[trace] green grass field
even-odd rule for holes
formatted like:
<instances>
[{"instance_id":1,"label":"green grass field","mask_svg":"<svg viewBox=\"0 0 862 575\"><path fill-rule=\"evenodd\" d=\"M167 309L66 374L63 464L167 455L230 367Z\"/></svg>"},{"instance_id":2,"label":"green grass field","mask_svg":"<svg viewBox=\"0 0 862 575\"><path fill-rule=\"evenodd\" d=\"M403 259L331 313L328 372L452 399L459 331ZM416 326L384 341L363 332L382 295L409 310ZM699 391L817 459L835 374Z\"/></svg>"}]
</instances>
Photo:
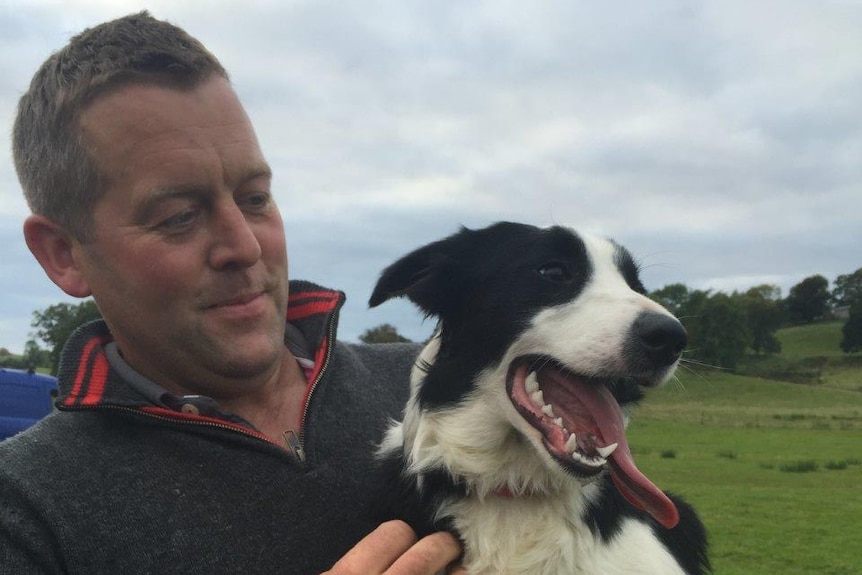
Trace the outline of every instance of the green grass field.
<instances>
[{"instance_id":1,"label":"green grass field","mask_svg":"<svg viewBox=\"0 0 862 575\"><path fill-rule=\"evenodd\" d=\"M634 414L629 437L638 466L659 486L682 495L696 506L709 530L714 572L718 575L862 575L862 359L858 353L847 357L838 347L840 324L829 323L784 330L778 334L783 346L782 355L767 360L792 365L817 363L818 375L809 384L791 383L714 371L678 371L678 380L651 394ZM811 362L810 358L828 358Z\"/></svg>"},{"instance_id":2,"label":"green grass field","mask_svg":"<svg viewBox=\"0 0 862 575\"><path fill-rule=\"evenodd\" d=\"M791 357L800 358L819 356L832 357L839 357L844 355L840 348L840 343L842 338L841 329L844 323L840 321L830 321L815 324L798 326L783 329L778 332L777 336L782 346L782 355Z\"/></svg>"}]
</instances>

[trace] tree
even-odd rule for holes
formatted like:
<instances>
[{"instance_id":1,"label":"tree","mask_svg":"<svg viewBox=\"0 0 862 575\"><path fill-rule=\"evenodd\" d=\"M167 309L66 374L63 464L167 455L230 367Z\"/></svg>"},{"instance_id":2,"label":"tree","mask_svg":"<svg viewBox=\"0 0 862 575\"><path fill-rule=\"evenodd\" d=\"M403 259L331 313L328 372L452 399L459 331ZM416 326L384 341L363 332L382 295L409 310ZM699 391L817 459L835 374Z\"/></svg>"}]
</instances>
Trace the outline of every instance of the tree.
<instances>
[{"instance_id":1,"label":"tree","mask_svg":"<svg viewBox=\"0 0 862 575\"><path fill-rule=\"evenodd\" d=\"M384 323L376 327L367 330L358 338L363 342L369 344L387 343L408 342L413 341L400 335L395 327L388 323Z\"/></svg>"},{"instance_id":2,"label":"tree","mask_svg":"<svg viewBox=\"0 0 862 575\"><path fill-rule=\"evenodd\" d=\"M28 368L47 367L51 367L52 361L50 350L42 349L35 340L31 339L25 343L23 358Z\"/></svg>"},{"instance_id":3,"label":"tree","mask_svg":"<svg viewBox=\"0 0 862 575\"><path fill-rule=\"evenodd\" d=\"M751 342L751 335L748 329L745 309L738 298L733 298L723 293L711 294L707 291L695 290L689 294L689 300L680 311L681 320L688 333L688 348L689 357L708 365L733 369Z\"/></svg>"},{"instance_id":4,"label":"tree","mask_svg":"<svg viewBox=\"0 0 862 575\"><path fill-rule=\"evenodd\" d=\"M59 364L60 355L65 344L72 332L83 324L102 317L94 301L90 299L78 304L62 303L53 305L42 311L34 311L31 326L36 329L36 335L39 339L47 344L50 350L51 364L51 373L56 375Z\"/></svg>"},{"instance_id":5,"label":"tree","mask_svg":"<svg viewBox=\"0 0 862 575\"><path fill-rule=\"evenodd\" d=\"M15 369L25 369L26 367L23 356L16 355L5 348L0 348L0 367L3 367Z\"/></svg>"},{"instance_id":6,"label":"tree","mask_svg":"<svg viewBox=\"0 0 862 575\"><path fill-rule=\"evenodd\" d=\"M688 287L681 283L677 283L668 285L649 294L649 297L662 305L677 317L682 316L681 311L688 302L690 298L690 293Z\"/></svg>"},{"instance_id":7,"label":"tree","mask_svg":"<svg viewBox=\"0 0 862 575\"><path fill-rule=\"evenodd\" d=\"M780 286L768 284L761 284L750 288L745 293L748 295L762 299L777 302L781 301L781 290Z\"/></svg>"},{"instance_id":8,"label":"tree","mask_svg":"<svg viewBox=\"0 0 862 575\"><path fill-rule=\"evenodd\" d=\"M855 301L862 300L862 267L851 274L847 274L839 275L835 280L831 298L833 306L851 306Z\"/></svg>"},{"instance_id":9,"label":"tree","mask_svg":"<svg viewBox=\"0 0 862 575\"><path fill-rule=\"evenodd\" d=\"M852 353L862 351L862 298L858 298L850 307L850 313L849 318L842 329L842 334L841 349L847 353Z\"/></svg>"},{"instance_id":10,"label":"tree","mask_svg":"<svg viewBox=\"0 0 862 575\"><path fill-rule=\"evenodd\" d=\"M828 289L829 283L823 275L815 275L806 278L791 288L788 296L785 301L785 306L790 320L795 323L811 323L826 316L831 295Z\"/></svg>"},{"instance_id":11,"label":"tree","mask_svg":"<svg viewBox=\"0 0 862 575\"><path fill-rule=\"evenodd\" d=\"M781 289L777 286L764 284L750 288L745 294L737 296L746 312L748 329L751 335L750 347L758 354L763 353L780 353L781 345L775 334L782 324L784 315L781 305Z\"/></svg>"}]
</instances>

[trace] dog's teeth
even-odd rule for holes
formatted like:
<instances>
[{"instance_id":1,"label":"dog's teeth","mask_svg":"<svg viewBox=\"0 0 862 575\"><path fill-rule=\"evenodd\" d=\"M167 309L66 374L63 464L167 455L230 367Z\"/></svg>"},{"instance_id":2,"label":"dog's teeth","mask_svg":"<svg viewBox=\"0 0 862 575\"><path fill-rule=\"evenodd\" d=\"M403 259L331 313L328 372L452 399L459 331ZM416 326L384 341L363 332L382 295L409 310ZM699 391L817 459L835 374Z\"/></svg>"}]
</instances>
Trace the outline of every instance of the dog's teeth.
<instances>
[{"instance_id":1,"label":"dog's teeth","mask_svg":"<svg viewBox=\"0 0 862 575\"><path fill-rule=\"evenodd\" d=\"M569 437L565 445L565 450L570 453L576 452L577 448L577 439L576 434L572 433Z\"/></svg>"},{"instance_id":2,"label":"dog's teeth","mask_svg":"<svg viewBox=\"0 0 862 575\"><path fill-rule=\"evenodd\" d=\"M556 418L554 421L554 422L558 427L563 428L563 419L561 418Z\"/></svg>"},{"instance_id":3,"label":"dog's teeth","mask_svg":"<svg viewBox=\"0 0 862 575\"><path fill-rule=\"evenodd\" d=\"M606 459L618 448L618 443L613 443L604 447L596 447L597 452L604 458Z\"/></svg>"},{"instance_id":4,"label":"dog's teeth","mask_svg":"<svg viewBox=\"0 0 862 575\"><path fill-rule=\"evenodd\" d=\"M591 458L585 458L582 462L593 467L600 467L604 466L607 462L605 459L598 457L593 457Z\"/></svg>"},{"instance_id":5,"label":"dog's teeth","mask_svg":"<svg viewBox=\"0 0 862 575\"><path fill-rule=\"evenodd\" d=\"M525 384L526 390L530 395L540 390L536 374L536 372L532 372L527 375L525 380Z\"/></svg>"},{"instance_id":6,"label":"dog's teeth","mask_svg":"<svg viewBox=\"0 0 862 575\"><path fill-rule=\"evenodd\" d=\"M543 396L543 392L540 390L531 394L531 399L539 408L545 405Z\"/></svg>"},{"instance_id":7,"label":"dog's teeth","mask_svg":"<svg viewBox=\"0 0 862 575\"><path fill-rule=\"evenodd\" d=\"M605 460L600 458L594 457L588 457L583 455L577 451L572 452L572 458L579 463L593 467L602 467L606 462Z\"/></svg>"},{"instance_id":8,"label":"dog's teeth","mask_svg":"<svg viewBox=\"0 0 862 575\"><path fill-rule=\"evenodd\" d=\"M544 404L542 407L542 412L549 417L554 418L555 416L552 406L549 404Z\"/></svg>"}]
</instances>

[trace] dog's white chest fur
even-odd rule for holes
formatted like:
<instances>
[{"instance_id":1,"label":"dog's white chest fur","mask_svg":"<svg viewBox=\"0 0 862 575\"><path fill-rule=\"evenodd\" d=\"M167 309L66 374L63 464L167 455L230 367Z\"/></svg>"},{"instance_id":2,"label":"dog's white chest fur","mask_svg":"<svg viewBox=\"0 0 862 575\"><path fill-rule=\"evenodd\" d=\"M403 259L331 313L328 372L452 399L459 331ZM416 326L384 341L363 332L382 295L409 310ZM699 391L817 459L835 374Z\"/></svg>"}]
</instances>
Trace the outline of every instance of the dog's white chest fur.
<instances>
[{"instance_id":1,"label":"dog's white chest fur","mask_svg":"<svg viewBox=\"0 0 862 575\"><path fill-rule=\"evenodd\" d=\"M606 543L594 535L579 518L580 511L562 501L533 498L495 498L496 501L477 504L473 501L464 501L453 506L452 513L455 525L465 542L464 566L471 575L640 575L657 574L684 575L676 561L642 522L630 521L624 524L617 537Z\"/></svg>"},{"instance_id":2,"label":"dog's white chest fur","mask_svg":"<svg viewBox=\"0 0 862 575\"><path fill-rule=\"evenodd\" d=\"M585 502L592 496L591 488L574 484L553 494L522 496L503 496L488 494L450 501L439 506L438 517L449 517L464 543L463 565L471 575L686 575L675 559L657 539L648 525L640 521L626 521L615 537L606 542L582 520ZM404 424L395 424L388 432L384 449L397 450L403 441ZM420 438L413 447L425 443Z\"/></svg>"}]
</instances>

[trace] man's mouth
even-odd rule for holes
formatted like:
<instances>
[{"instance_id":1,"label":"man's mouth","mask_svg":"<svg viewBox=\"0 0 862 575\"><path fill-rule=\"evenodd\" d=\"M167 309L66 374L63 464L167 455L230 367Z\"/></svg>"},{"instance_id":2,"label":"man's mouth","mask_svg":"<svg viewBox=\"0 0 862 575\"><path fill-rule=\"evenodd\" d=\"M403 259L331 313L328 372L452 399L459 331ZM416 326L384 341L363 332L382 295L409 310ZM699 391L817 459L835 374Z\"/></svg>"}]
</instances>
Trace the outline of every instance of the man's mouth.
<instances>
[{"instance_id":1,"label":"man's mouth","mask_svg":"<svg viewBox=\"0 0 862 575\"><path fill-rule=\"evenodd\" d=\"M215 308L237 306L245 305L252 302L265 293L261 291L255 291L240 294L218 301L208 307Z\"/></svg>"},{"instance_id":2,"label":"man's mouth","mask_svg":"<svg viewBox=\"0 0 862 575\"><path fill-rule=\"evenodd\" d=\"M576 476L586 478L595 476L607 469L620 493L633 505L647 512L668 529L678 524L679 514L673 502L637 469L631 454L625 432L624 416L618 403L609 390L610 381L573 374L551 358L534 356L521 358L513 362L509 370L507 389L511 401L524 420L541 433L545 449L564 469Z\"/></svg>"}]
</instances>

